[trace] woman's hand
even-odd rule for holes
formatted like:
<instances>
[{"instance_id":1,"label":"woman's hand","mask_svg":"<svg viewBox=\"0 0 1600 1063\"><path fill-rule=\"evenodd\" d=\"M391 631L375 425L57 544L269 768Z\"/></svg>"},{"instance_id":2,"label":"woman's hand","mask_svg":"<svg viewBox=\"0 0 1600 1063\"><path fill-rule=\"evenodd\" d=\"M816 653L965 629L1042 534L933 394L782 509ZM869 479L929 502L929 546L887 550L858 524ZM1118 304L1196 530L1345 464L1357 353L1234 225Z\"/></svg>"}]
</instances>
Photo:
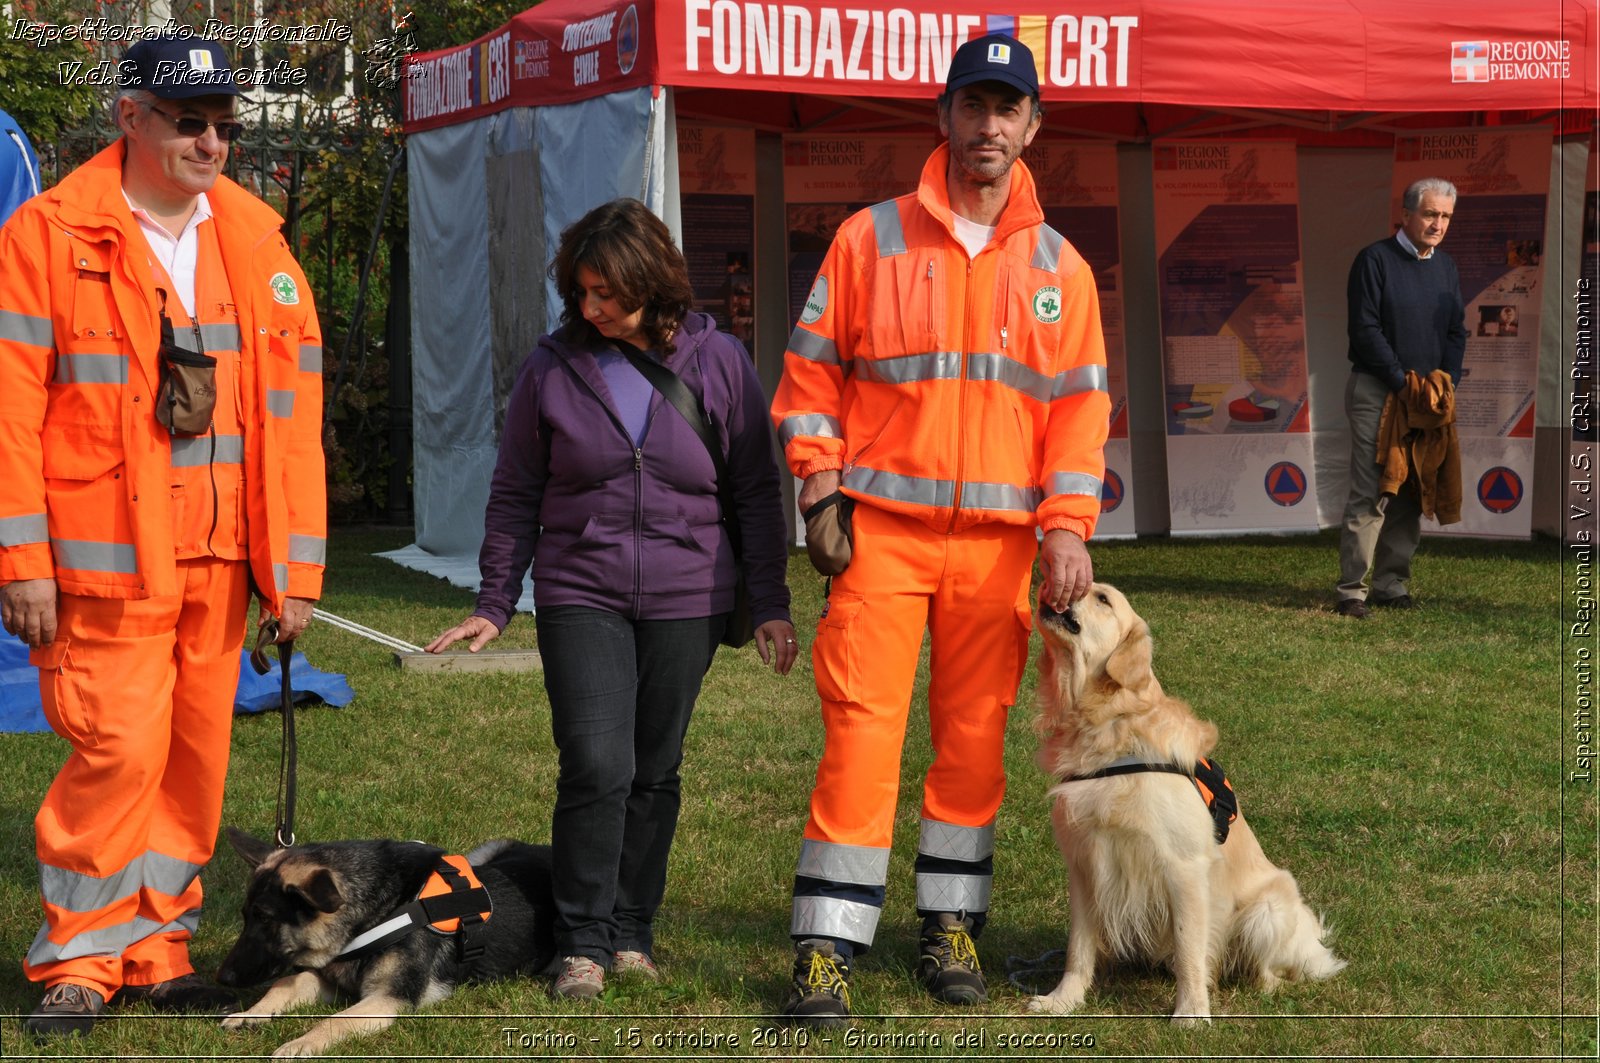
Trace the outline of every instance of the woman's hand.
<instances>
[{"instance_id":1,"label":"woman's hand","mask_svg":"<svg viewBox=\"0 0 1600 1063\"><path fill-rule=\"evenodd\" d=\"M798 646L793 625L787 620L772 620L760 625L755 632L755 643L763 664L770 663L778 675L788 675L798 655Z\"/></svg>"},{"instance_id":2,"label":"woman's hand","mask_svg":"<svg viewBox=\"0 0 1600 1063\"><path fill-rule=\"evenodd\" d=\"M464 621L439 635L423 649L430 653L439 653L460 640L470 638L469 651L476 653L501 633L486 617L470 616Z\"/></svg>"}]
</instances>

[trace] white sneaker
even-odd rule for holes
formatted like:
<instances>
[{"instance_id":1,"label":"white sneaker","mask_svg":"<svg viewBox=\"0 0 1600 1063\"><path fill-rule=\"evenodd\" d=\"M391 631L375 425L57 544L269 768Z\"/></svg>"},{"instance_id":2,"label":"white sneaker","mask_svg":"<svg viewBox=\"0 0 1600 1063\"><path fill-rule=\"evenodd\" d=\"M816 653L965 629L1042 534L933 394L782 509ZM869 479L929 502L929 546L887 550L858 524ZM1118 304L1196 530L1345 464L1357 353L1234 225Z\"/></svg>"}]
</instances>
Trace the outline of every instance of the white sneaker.
<instances>
[{"instance_id":1,"label":"white sneaker","mask_svg":"<svg viewBox=\"0 0 1600 1063\"><path fill-rule=\"evenodd\" d=\"M615 953L612 965L612 972L620 977L636 977L654 982L660 979L659 969L649 955L640 951L632 950L623 950Z\"/></svg>"},{"instance_id":2,"label":"white sneaker","mask_svg":"<svg viewBox=\"0 0 1600 1063\"><path fill-rule=\"evenodd\" d=\"M572 956L561 959L562 968L552 987L551 994L558 998L581 999L594 999L604 991L604 970L598 962L587 956Z\"/></svg>"}]
</instances>

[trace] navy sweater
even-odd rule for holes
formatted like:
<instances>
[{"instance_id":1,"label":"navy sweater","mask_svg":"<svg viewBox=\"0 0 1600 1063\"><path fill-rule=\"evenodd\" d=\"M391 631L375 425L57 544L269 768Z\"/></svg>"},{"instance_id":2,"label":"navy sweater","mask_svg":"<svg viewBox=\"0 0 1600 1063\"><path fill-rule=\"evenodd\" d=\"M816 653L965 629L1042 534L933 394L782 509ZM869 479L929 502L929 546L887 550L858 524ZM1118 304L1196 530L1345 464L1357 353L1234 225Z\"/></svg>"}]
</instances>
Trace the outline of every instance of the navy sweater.
<instances>
[{"instance_id":1,"label":"navy sweater","mask_svg":"<svg viewBox=\"0 0 1600 1063\"><path fill-rule=\"evenodd\" d=\"M1465 313L1456 265L1448 255L1436 248L1428 260L1418 260L1392 236L1368 246L1357 255L1347 280L1349 357L1355 369L1383 379L1394 392L1404 388L1406 370L1414 370L1422 377L1439 368L1447 371L1455 385L1460 382L1466 338Z\"/></svg>"}]
</instances>

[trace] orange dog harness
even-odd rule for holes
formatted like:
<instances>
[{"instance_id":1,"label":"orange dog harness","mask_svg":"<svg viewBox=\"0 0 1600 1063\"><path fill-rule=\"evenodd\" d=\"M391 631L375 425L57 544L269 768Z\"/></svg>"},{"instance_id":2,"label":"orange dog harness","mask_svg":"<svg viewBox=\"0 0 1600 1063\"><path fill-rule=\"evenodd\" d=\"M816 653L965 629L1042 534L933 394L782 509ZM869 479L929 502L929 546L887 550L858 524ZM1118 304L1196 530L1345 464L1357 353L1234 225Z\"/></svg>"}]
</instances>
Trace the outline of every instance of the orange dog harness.
<instances>
[{"instance_id":1,"label":"orange dog harness","mask_svg":"<svg viewBox=\"0 0 1600 1063\"><path fill-rule=\"evenodd\" d=\"M1175 764L1150 764L1134 756L1120 758L1104 768L1089 774L1058 779L1061 783L1105 778L1141 772L1163 772L1181 775L1192 781L1213 817L1215 840L1220 845L1226 841L1232 821L1237 818L1238 808L1236 795L1220 764L1207 758L1201 758L1193 769L1187 770Z\"/></svg>"},{"instance_id":2,"label":"orange dog harness","mask_svg":"<svg viewBox=\"0 0 1600 1063\"><path fill-rule=\"evenodd\" d=\"M337 956L341 960L360 959L398 940L420 925L436 933L455 936L458 962L467 963L479 958L484 951L481 930L493 914L491 897L464 856L443 855L414 900L397 911L394 915L351 940Z\"/></svg>"}]
</instances>

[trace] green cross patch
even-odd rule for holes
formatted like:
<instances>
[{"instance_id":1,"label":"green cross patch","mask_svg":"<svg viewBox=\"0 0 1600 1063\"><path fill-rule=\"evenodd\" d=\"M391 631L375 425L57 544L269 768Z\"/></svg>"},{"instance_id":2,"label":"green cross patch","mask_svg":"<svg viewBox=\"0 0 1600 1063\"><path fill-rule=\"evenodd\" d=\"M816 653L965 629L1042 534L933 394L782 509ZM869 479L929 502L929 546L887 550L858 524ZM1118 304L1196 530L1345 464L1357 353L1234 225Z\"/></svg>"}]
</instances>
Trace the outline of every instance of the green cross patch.
<instances>
[{"instance_id":1,"label":"green cross patch","mask_svg":"<svg viewBox=\"0 0 1600 1063\"><path fill-rule=\"evenodd\" d=\"M298 287L294 279L284 272L280 272L273 275L269 282L275 301L285 305L296 305L299 301Z\"/></svg>"},{"instance_id":2,"label":"green cross patch","mask_svg":"<svg viewBox=\"0 0 1600 1063\"><path fill-rule=\"evenodd\" d=\"M1054 323L1060 320L1062 312L1061 291L1057 286L1044 286L1033 295L1032 308L1037 319L1042 323Z\"/></svg>"}]
</instances>

